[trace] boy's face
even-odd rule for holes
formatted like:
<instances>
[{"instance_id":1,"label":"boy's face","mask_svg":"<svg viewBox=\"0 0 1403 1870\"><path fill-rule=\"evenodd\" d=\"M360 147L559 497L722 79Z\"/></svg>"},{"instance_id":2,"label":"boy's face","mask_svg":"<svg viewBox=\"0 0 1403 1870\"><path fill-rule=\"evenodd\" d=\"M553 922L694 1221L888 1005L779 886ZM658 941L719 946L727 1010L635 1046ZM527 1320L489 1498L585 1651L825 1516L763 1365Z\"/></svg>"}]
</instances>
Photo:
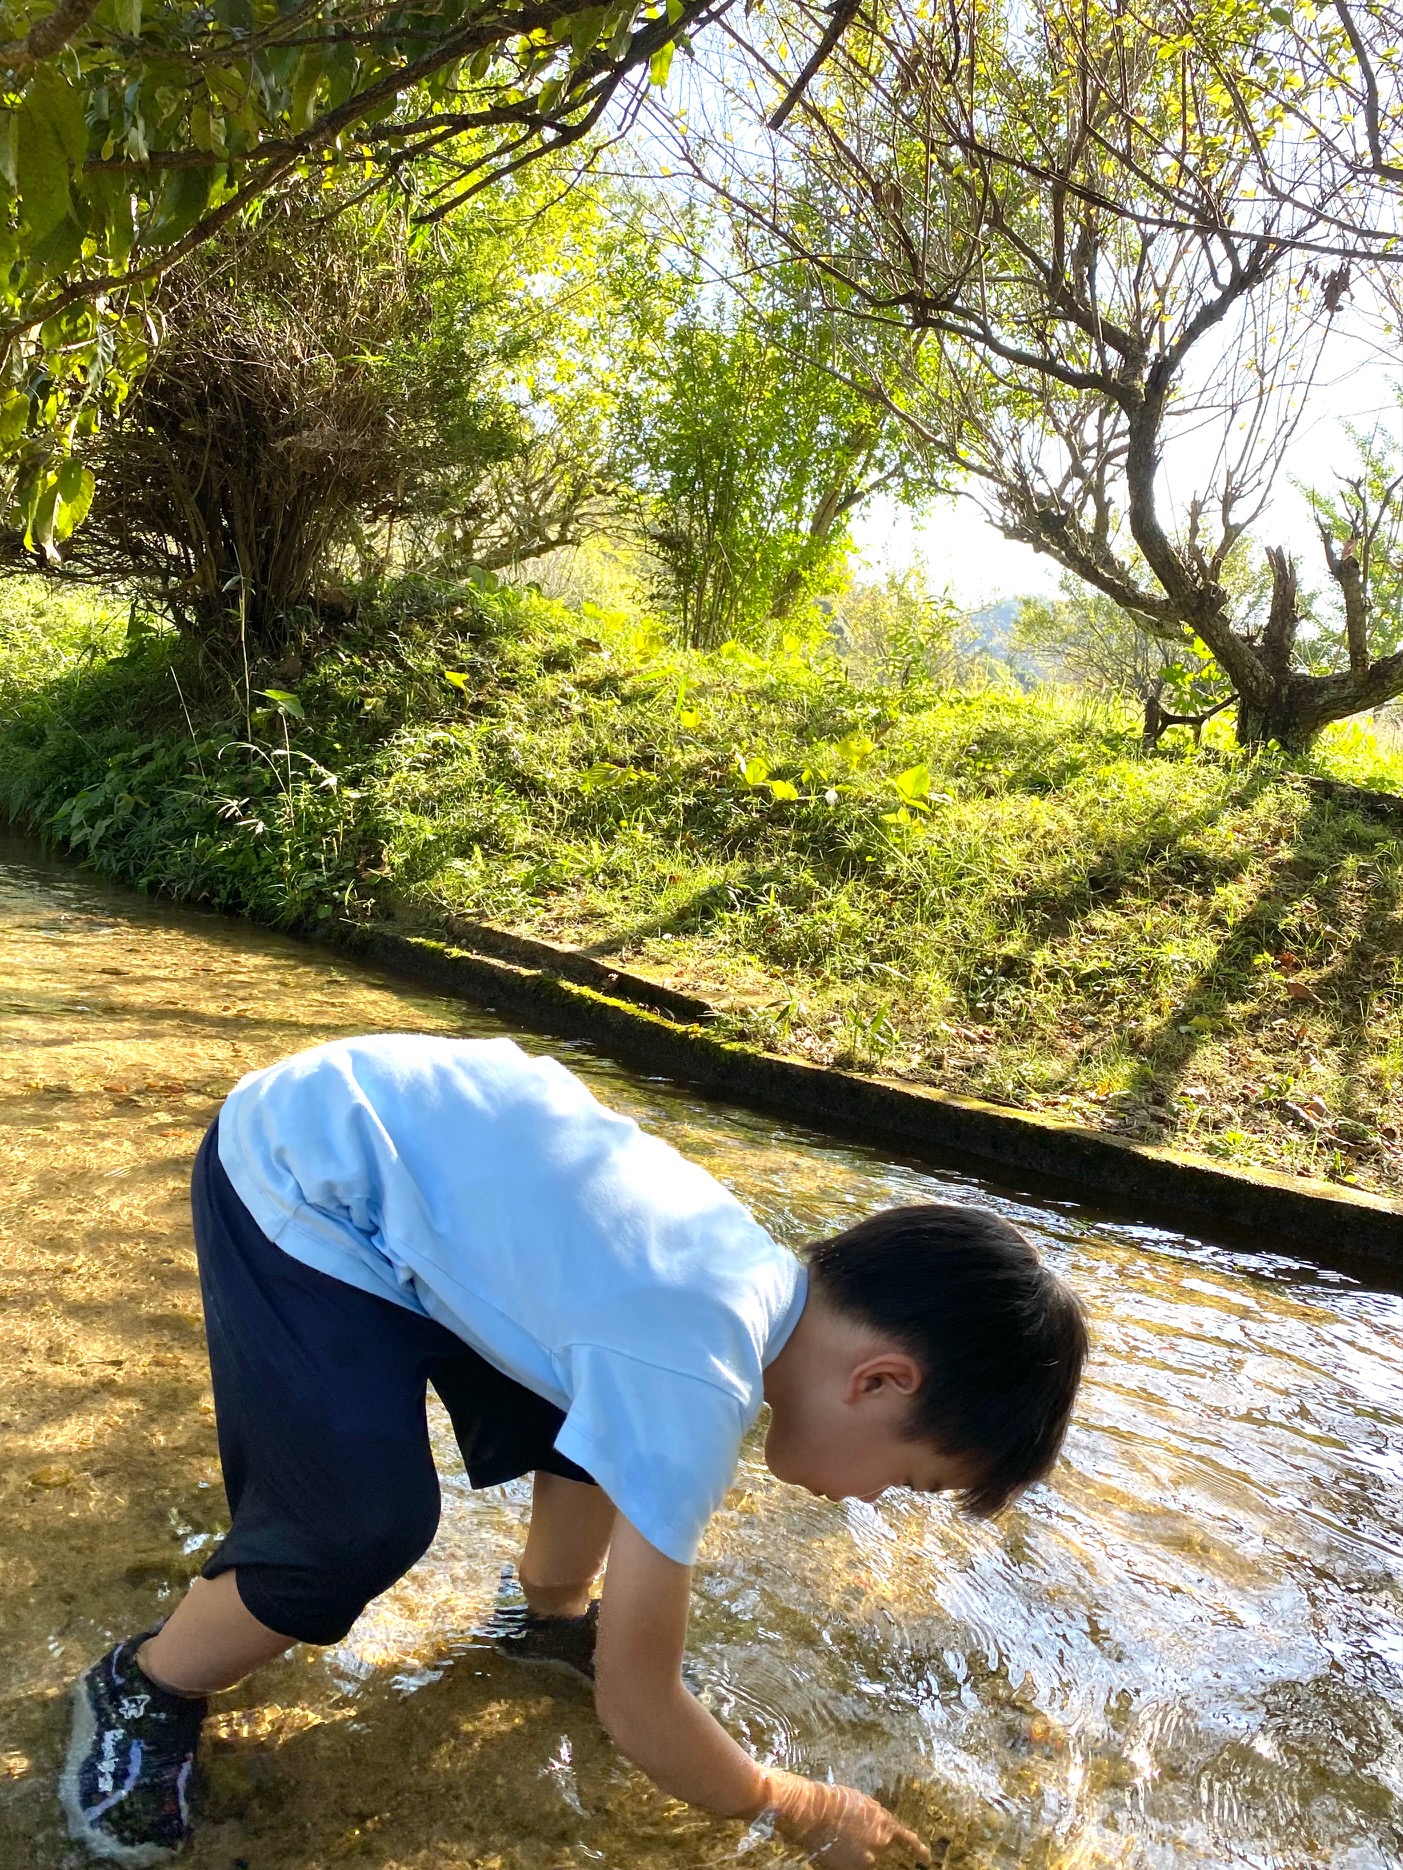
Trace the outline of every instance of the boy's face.
<instances>
[{"instance_id":1,"label":"boy's face","mask_svg":"<svg viewBox=\"0 0 1403 1870\"><path fill-rule=\"evenodd\" d=\"M765 1448L766 1464L777 1478L829 1498L873 1500L892 1487L937 1492L967 1487L977 1480L972 1464L950 1455L929 1441L910 1439L906 1432L914 1397L921 1384L921 1369L907 1353L895 1348L832 1365L802 1386L774 1399Z\"/></svg>"}]
</instances>

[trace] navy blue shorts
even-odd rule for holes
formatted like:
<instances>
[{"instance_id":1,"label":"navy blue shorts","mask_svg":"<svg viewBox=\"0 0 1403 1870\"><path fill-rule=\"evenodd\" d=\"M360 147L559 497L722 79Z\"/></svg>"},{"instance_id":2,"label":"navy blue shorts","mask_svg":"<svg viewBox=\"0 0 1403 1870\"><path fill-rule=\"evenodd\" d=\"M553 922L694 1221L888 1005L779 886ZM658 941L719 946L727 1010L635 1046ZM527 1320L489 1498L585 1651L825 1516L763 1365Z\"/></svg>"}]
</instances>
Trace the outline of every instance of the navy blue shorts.
<instances>
[{"instance_id":1,"label":"navy blue shorts","mask_svg":"<svg viewBox=\"0 0 1403 1870\"><path fill-rule=\"evenodd\" d=\"M268 1241L236 1194L217 1156L217 1123L203 1140L192 1176L192 1205L215 1403L219 1450L232 1521L228 1535L203 1570L208 1578L236 1568L238 1593L253 1617L288 1638L322 1645L341 1639L369 1601L392 1585L427 1550L437 1528L441 1496L427 1431L426 1392L431 1383L450 1415L471 1483L484 1488L538 1469L588 1483L592 1477L553 1450L564 1415L556 1406L498 1371L454 1334L432 1320L306 1266Z\"/></svg>"}]
</instances>

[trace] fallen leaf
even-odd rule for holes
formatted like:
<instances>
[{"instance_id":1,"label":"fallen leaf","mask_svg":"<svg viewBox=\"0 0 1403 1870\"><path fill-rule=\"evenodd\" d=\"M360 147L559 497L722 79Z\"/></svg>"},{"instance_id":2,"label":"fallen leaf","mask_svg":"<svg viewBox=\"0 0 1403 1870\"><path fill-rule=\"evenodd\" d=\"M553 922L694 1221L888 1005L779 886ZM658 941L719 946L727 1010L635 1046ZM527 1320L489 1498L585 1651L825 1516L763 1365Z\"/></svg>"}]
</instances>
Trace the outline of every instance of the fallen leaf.
<instances>
[{"instance_id":1,"label":"fallen leaf","mask_svg":"<svg viewBox=\"0 0 1403 1870\"><path fill-rule=\"evenodd\" d=\"M30 1477L30 1485L46 1489L63 1488L74 1484L77 1478L71 1468L60 1464L48 1464L35 1471Z\"/></svg>"}]
</instances>

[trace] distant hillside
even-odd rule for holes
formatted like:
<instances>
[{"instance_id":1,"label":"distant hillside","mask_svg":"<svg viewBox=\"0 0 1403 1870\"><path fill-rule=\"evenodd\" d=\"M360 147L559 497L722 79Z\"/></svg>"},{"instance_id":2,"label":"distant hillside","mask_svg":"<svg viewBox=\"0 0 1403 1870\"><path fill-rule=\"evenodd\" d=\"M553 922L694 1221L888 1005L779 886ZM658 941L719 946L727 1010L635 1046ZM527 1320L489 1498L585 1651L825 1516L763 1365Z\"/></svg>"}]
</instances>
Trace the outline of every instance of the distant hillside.
<instances>
[{"instance_id":1,"label":"distant hillside","mask_svg":"<svg viewBox=\"0 0 1403 1870\"><path fill-rule=\"evenodd\" d=\"M1023 601L1022 596L1013 596L971 611L960 645L973 660L982 658L1008 672L1026 690L1054 677L1055 671L1048 661L1014 647L1015 632Z\"/></svg>"}]
</instances>

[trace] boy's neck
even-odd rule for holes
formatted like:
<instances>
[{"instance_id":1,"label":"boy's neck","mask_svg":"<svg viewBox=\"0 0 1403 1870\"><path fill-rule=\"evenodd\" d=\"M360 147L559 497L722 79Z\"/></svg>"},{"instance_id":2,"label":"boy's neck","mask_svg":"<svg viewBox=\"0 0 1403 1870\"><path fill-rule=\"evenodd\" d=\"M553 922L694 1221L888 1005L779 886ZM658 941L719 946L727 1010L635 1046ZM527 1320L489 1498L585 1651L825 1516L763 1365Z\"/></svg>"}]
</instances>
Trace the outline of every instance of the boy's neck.
<instances>
[{"instance_id":1,"label":"boy's neck","mask_svg":"<svg viewBox=\"0 0 1403 1870\"><path fill-rule=\"evenodd\" d=\"M844 1321L826 1304L810 1272L802 1308L780 1351L763 1369L763 1392L765 1400L773 1408L778 1400L790 1394L805 1381L806 1374L813 1369L815 1360L831 1349L834 1327L842 1328Z\"/></svg>"}]
</instances>

